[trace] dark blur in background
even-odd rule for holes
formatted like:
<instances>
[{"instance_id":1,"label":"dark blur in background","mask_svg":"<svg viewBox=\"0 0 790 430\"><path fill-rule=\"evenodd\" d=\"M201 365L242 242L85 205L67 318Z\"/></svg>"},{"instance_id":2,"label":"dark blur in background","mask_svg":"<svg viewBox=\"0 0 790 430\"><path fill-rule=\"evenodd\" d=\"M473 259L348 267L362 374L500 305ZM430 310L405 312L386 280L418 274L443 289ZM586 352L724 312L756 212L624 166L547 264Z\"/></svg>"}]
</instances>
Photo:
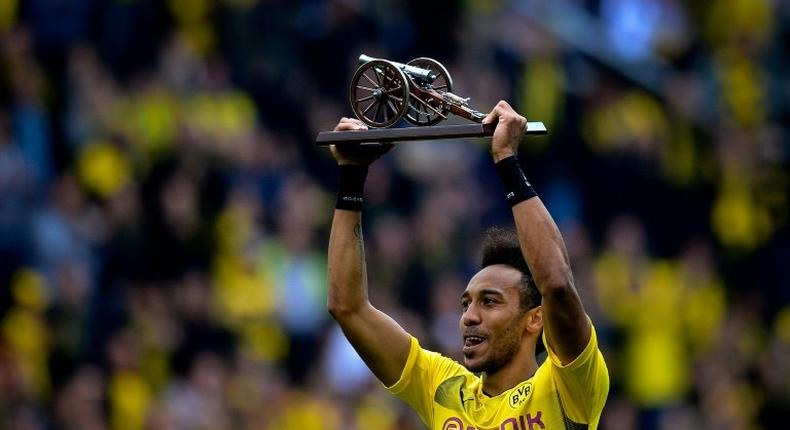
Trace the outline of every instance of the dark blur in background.
<instances>
[{"instance_id":1,"label":"dark blur in background","mask_svg":"<svg viewBox=\"0 0 790 430\"><path fill-rule=\"evenodd\" d=\"M779 0L563 0L543 1L177 0L1 0L0 15L0 429L418 429L417 416L383 391L325 312L326 249L337 171L327 151L314 146L314 136L352 113L346 95L359 53L405 62L417 56L433 56L449 68L458 94L472 97L472 106L487 111L500 99L510 100L528 118L546 122L550 135L526 140L521 154L527 173L562 229L585 306L596 325L613 383L601 425L602 429L781 429L790 421L790 233L788 226L790 83L790 2ZM458 357L459 296L477 266L481 231L492 224L513 224L483 140L403 144L373 166L368 181L365 226L372 300L433 349Z\"/></svg>"}]
</instances>

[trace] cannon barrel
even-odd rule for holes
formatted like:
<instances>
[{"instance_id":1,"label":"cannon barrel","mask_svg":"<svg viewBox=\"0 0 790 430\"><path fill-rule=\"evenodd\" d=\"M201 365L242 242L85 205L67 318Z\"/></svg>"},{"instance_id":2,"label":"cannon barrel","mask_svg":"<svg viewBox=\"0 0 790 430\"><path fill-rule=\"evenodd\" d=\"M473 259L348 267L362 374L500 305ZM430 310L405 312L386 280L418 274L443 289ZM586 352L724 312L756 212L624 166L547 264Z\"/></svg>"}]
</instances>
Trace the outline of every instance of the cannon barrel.
<instances>
[{"instance_id":1,"label":"cannon barrel","mask_svg":"<svg viewBox=\"0 0 790 430\"><path fill-rule=\"evenodd\" d=\"M393 64L407 74L415 78L431 83L437 78L437 74L432 74L430 70L388 60L371 57L364 54L360 55L358 60L360 65L375 60L383 60L388 61Z\"/></svg>"}]
</instances>

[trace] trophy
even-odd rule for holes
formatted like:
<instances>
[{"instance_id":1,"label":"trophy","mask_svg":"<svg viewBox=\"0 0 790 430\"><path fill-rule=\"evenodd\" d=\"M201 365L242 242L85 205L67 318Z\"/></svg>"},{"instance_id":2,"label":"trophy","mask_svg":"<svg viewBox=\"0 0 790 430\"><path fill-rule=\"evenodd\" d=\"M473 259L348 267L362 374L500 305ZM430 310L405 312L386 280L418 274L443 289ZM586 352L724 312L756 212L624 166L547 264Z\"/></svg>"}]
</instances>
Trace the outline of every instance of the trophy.
<instances>
[{"instance_id":1,"label":"trophy","mask_svg":"<svg viewBox=\"0 0 790 430\"><path fill-rule=\"evenodd\" d=\"M317 145L345 143L371 143L489 136L493 135L496 124L481 124L486 114L469 107L469 99L452 93L453 81L447 69L436 60L424 57L416 58L404 64L384 59L375 58L362 54L359 58L360 65L353 76L349 90L349 100L356 117L369 126L368 130L358 131L320 132L316 140ZM548 131L542 122L526 122L525 135L543 135ZM465 118L476 124L439 126L434 125L448 118L450 114ZM402 119L418 127L387 128L398 123Z\"/></svg>"}]
</instances>

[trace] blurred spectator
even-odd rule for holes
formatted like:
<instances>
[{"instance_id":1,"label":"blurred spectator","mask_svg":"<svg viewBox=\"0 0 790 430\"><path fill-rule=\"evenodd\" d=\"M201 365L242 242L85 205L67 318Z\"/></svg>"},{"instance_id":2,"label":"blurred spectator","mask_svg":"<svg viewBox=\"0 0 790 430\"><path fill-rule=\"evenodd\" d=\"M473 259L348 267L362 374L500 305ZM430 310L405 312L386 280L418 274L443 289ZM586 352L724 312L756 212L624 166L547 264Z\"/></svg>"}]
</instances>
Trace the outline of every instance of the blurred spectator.
<instances>
[{"instance_id":1,"label":"blurred spectator","mask_svg":"<svg viewBox=\"0 0 790 430\"><path fill-rule=\"evenodd\" d=\"M658 428L663 416L686 400L691 388L691 370L690 363L695 351L707 351L713 342L713 335L720 330L723 317L724 297L721 283L714 275L707 249L702 244L692 244L678 262L654 259L647 253L643 226L636 219L624 217L614 221L609 231L605 248L596 265L596 284L602 308L624 337L621 356L616 359L626 391L640 409L639 428L648 429Z\"/></svg>"}]
</instances>

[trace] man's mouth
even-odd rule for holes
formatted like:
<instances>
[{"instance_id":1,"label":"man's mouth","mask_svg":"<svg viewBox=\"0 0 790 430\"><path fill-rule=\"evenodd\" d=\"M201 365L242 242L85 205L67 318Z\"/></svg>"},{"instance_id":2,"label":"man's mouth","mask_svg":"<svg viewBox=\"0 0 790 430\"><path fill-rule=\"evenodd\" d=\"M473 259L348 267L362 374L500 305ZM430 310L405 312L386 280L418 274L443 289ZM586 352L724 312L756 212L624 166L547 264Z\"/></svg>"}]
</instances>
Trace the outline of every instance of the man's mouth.
<instances>
[{"instance_id":1,"label":"man's mouth","mask_svg":"<svg viewBox=\"0 0 790 430\"><path fill-rule=\"evenodd\" d=\"M481 336L471 335L467 335L469 336L464 336L464 342L463 351L468 352L478 348L481 344L485 342L485 338Z\"/></svg>"}]
</instances>

